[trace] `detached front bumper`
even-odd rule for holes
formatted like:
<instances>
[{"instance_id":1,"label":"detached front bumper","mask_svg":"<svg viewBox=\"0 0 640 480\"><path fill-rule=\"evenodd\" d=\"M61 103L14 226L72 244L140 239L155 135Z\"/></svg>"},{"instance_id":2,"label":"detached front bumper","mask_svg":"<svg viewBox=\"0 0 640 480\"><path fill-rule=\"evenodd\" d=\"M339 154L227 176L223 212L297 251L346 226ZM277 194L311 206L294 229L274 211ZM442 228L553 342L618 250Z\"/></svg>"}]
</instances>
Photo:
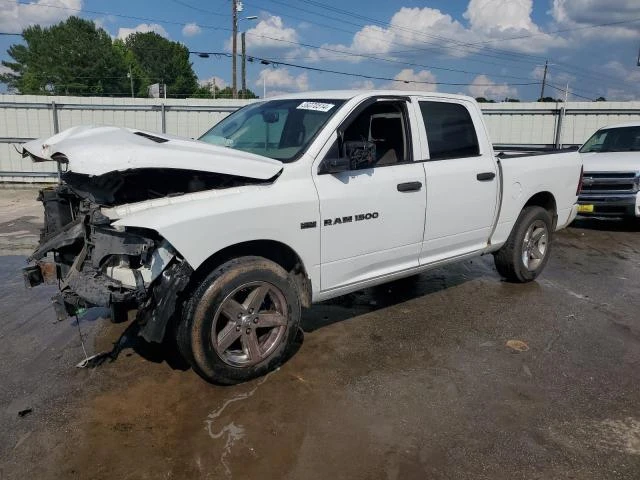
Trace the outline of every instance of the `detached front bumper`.
<instances>
[{"instance_id":1,"label":"detached front bumper","mask_svg":"<svg viewBox=\"0 0 640 480\"><path fill-rule=\"evenodd\" d=\"M187 286L193 270L178 254L169 243L152 230L133 228L113 228L110 220L102 214L99 206L78 197L63 185L42 192L40 198L45 206L45 226L42 231L39 246L28 260L34 264L22 269L26 285L30 288L45 283L58 283L61 292L53 298L57 319L62 320L84 309L97 306L110 308L114 311L138 310L136 319L141 325L140 334L149 341L162 341L168 321L176 310L179 293Z\"/></svg>"},{"instance_id":2,"label":"detached front bumper","mask_svg":"<svg viewBox=\"0 0 640 480\"><path fill-rule=\"evenodd\" d=\"M589 216L612 217L640 217L640 193L616 194L581 194L577 203L583 207L579 207L579 215Z\"/></svg>"}]
</instances>

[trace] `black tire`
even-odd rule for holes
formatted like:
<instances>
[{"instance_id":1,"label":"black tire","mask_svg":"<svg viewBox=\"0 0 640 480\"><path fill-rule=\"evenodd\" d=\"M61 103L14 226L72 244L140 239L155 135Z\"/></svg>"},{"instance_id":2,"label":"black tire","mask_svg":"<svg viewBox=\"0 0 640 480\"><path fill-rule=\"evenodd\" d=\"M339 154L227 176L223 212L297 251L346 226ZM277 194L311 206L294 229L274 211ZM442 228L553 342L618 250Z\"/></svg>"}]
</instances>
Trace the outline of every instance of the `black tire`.
<instances>
[{"instance_id":1,"label":"black tire","mask_svg":"<svg viewBox=\"0 0 640 480\"><path fill-rule=\"evenodd\" d=\"M262 257L247 256L231 260L221 265L208 275L189 297L184 305L182 318L176 332L177 343L181 354L191 365L194 371L207 381L217 384L229 385L244 382L263 375L280 365L294 346L301 318L301 304L294 281L281 266ZM248 309L234 323L222 307L248 290L250 295L253 288L267 289L262 305L269 305L277 310L267 312L258 307L254 317L250 318ZM214 347L213 331L221 321L233 332L233 325L237 333L230 333L239 337L222 352L217 351L222 347L217 343ZM266 343L259 346L258 352L268 354L257 363L244 365L230 361L245 356L247 362L256 362L246 346L251 328L258 342L262 340ZM277 320L285 323L278 326L259 327L258 316L278 314L279 308L283 312ZM214 337L220 341L221 329ZM237 301L237 305L244 308L244 304ZM261 355L253 355L255 360Z\"/></svg>"},{"instance_id":2,"label":"black tire","mask_svg":"<svg viewBox=\"0 0 640 480\"><path fill-rule=\"evenodd\" d=\"M552 225L552 218L550 213L542 207L536 206L530 206L524 208L521 212L506 243L498 251L494 253L494 259L497 271L502 277L508 281L518 283L524 283L532 281L542 272L549 258L551 249ZM547 233L547 237L546 248L540 262L533 268L528 268L523 259L525 237L531 226L535 224L539 225L542 221L546 227Z\"/></svg>"}]
</instances>

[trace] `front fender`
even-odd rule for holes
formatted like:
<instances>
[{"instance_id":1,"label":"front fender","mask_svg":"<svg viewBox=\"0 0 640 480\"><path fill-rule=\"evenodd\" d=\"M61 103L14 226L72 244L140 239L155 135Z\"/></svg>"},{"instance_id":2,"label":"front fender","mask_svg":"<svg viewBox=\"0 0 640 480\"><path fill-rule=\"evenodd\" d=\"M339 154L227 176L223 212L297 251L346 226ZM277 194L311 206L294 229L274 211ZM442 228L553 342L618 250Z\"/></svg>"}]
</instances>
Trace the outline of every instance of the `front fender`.
<instances>
[{"instance_id":1,"label":"front fender","mask_svg":"<svg viewBox=\"0 0 640 480\"><path fill-rule=\"evenodd\" d=\"M195 270L207 259L220 250L241 243L254 240L273 240L287 245L297 252L312 277L315 266L319 265L320 220L317 194L310 180L301 179L267 185L253 185L221 190L212 190L120 206L103 212L108 216L116 219L114 226L142 227L155 230L168 241L191 266ZM315 222L316 228L302 228L303 223L309 225Z\"/></svg>"}]
</instances>

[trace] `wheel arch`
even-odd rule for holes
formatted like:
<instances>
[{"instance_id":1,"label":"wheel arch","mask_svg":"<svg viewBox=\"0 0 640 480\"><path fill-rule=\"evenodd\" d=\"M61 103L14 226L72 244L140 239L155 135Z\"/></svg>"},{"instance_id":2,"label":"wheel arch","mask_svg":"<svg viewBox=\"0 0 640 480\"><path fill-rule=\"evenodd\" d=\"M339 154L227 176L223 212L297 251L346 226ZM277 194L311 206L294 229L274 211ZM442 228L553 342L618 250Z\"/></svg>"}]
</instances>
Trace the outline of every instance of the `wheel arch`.
<instances>
[{"instance_id":1,"label":"wheel arch","mask_svg":"<svg viewBox=\"0 0 640 480\"><path fill-rule=\"evenodd\" d=\"M551 192L547 191L540 191L529 198L522 208L523 209L530 206L537 206L541 207L550 212L552 219L552 231L555 230L558 218L557 209L557 203L555 197Z\"/></svg>"},{"instance_id":2,"label":"wheel arch","mask_svg":"<svg viewBox=\"0 0 640 480\"><path fill-rule=\"evenodd\" d=\"M223 248L210 256L198 266L193 275L193 281L198 283L217 267L231 259L244 256L260 256L272 261L285 269L293 278L298 289L302 306L307 308L311 306L312 298L312 289L311 280L299 254L291 247L279 241L263 239L240 242Z\"/></svg>"}]
</instances>

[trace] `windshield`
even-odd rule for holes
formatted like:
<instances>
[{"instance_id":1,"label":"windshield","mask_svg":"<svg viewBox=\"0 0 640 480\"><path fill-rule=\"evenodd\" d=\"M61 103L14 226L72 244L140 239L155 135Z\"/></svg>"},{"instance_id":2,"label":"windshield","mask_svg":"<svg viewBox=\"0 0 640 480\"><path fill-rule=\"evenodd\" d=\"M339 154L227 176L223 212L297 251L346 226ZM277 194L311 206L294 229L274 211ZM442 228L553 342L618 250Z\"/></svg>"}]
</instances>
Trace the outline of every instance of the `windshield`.
<instances>
[{"instance_id":1,"label":"windshield","mask_svg":"<svg viewBox=\"0 0 640 480\"><path fill-rule=\"evenodd\" d=\"M198 139L202 141L260 155L285 162L293 161L300 157L319 131L344 102L343 100L310 100L298 99L296 100L276 100L252 104L241 109L228 116Z\"/></svg>"},{"instance_id":2,"label":"windshield","mask_svg":"<svg viewBox=\"0 0 640 480\"><path fill-rule=\"evenodd\" d=\"M580 153L597 152L613 152L636 151L640 151L640 126L633 126L629 127L623 127L598 130L580 149Z\"/></svg>"}]
</instances>

